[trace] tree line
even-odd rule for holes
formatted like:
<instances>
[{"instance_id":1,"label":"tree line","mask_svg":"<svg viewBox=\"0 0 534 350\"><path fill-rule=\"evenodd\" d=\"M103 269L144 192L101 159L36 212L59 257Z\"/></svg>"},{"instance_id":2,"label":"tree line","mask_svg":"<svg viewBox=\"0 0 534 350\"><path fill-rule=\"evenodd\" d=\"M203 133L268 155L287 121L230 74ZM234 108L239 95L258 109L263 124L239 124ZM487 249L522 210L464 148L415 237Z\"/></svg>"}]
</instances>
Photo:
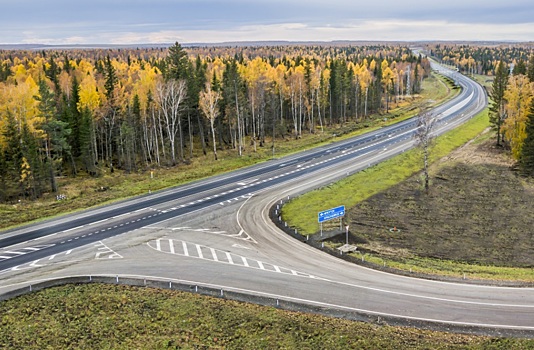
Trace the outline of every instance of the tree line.
<instances>
[{"instance_id":1,"label":"tree line","mask_svg":"<svg viewBox=\"0 0 534 350\"><path fill-rule=\"evenodd\" d=\"M457 67L460 72L467 74L478 74L482 75L495 76L498 64L501 60L507 63L512 70L515 75L525 67L533 51L532 47L524 44L477 45L456 44L436 44L434 45L428 45L428 50L432 56L437 58L440 62Z\"/></svg>"},{"instance_id":2,"label":"tree line","mask_svg":"<svg viewBox=\"0 0 534 350\"><path fill-rule=\"evenodd\" d=\"M490 110L490 121L496 133L496 145L509 148L512 156L518 163L522 172L528 175L534 176L534 53L527 63L517 65L512 70L507 63L501 60L498 64L490 95L491 99Z\"/></svg>"},{"instance_id":3,"label":"tree line","mask_svg":"<svg viewBox=\"0 0 534 350\"><path fill-rule=\"evenodd\" d=\"M274 147L270 144L278 139L299 138L305 133L323 132L324 127L356 121L364 122L372 113L386 112L403 99L419 92L422 80L430 73L429 62L403 46L292 46L270 47L184 48L177 43L168 48L97 50L33 51L0 51L0 201L10 201L20 198L38 198L45 192L57 192L57 176L100 176L104 172L119 169L127 173L162 166L178 166L196 157L217 156L217 150L234 150L239 157L260 147Z\"/></svg>"},{"instance_id":4,"label":"tree line","mask_svg":"<svg viewBox=\"0 0 534 350\"><path fill-rule=\"evenodd\" d=\"M472 45L435 44L428 47L428 51L442 62L457 67L459 71L468 74L480 74L494 77L490 93L490 122L496 133L496 146L508 149L523 174L534 176L534 50L530 44Z\"/></svg>"}]
</instances>

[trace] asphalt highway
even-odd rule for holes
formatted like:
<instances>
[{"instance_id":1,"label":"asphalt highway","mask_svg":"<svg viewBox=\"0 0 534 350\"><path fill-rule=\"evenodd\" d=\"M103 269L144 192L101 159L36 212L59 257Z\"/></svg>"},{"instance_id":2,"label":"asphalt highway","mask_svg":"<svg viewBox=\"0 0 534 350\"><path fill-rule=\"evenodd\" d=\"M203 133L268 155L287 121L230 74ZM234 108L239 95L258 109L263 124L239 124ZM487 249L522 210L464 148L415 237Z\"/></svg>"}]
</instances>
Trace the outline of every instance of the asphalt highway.
<instances>
[{"instance_id":1,"label":"asphalt highway","mask_svg":"<svg viewBox=\"0 0 534 350\"><path fill-rule=\"evenodd\" d=\"M256 295L266 295L293 300L336 310L356 310L377 316L391 316L446 325L461 325L486 328L490 330L517 330L534 335L534 290L527 288L508 288L437 282L393 275L360 267L323 253L288 236L275 227L268 217L269 208L283 198L294 196L335 181L403 152L413 146L414 120L408 120L370 133L291 156L273 160L248 168L104 207L66 216L3 233L0 240L0 294L26 284L50 278L77 275L108 275L162 278L234 290ZM438 120L435 133L440 134L458 126L486 107L486 94L479 85L457 73L433 63L433 68L453 78L463 88L458 97L431 111Z\"/></svg>"}]
</instances>

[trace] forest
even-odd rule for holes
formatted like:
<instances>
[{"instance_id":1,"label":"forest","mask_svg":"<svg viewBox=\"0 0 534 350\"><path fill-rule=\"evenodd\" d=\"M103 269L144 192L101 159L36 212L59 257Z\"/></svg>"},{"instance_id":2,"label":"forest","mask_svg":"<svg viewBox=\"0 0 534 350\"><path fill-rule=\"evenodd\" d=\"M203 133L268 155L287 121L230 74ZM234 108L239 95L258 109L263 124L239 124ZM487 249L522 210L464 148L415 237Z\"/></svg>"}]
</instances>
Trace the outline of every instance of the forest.
<instances>
[{"instance_id":1,"label":"forest","mask_svg":"<svg viewBox=\"0 0 534 350\"><path fill-rule=\"evenodd\" d=\"M179 167L195 157L217 157L217 150L231 150L239 157L260 147L269 147L276 139L299 138L305 133L321 133L326 126L341 125L350 121L365 121L372 113L385 113L402 100L419 92L422 80L430 74L430 63L425 57L415 56L407 46L343 46L197 47L185 48L177 43L167 48L93 49L26 51L0 50L0 202L12 202L22 198L31 200L58 191L57 177L100 176L107 171L128 173L161 167Z\"/></svg>"},{"instance_id":2,"label":"forest","mask_svg":"<svg viewBox=\"0 0 534 350\"><path fill-rule=\"evenodd\" d=\"M490 102L490 123L496 134L496 146L509 150L511 157L516 161L517 167L523 175L534 177L534 47L530 44L503 44L496 46L442 45L438 44L429 47L429 52L443 63L454 66L462 73L470 75L478 74L492 77L493 81L492 87L489 92Z\"/></svg>"}]
</instances>

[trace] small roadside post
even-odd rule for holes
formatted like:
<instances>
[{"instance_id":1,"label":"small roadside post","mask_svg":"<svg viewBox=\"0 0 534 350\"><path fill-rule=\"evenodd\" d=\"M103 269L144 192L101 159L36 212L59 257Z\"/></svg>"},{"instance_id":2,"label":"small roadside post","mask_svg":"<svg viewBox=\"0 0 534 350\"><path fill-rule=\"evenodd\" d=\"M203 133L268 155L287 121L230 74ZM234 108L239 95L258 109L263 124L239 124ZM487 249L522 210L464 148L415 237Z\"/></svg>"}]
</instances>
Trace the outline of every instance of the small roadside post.
<instances>
[{"instance_id":1,"label":"small roadside post","mask_svg":"<svg viewBox=\"0 0 534 350\"><path fill-rule=\"evenodd\" d=\"M349 225L347 225L345 226L346 236L346 243L348 246L349 242L348 239L349 229Z\"/></svg>"}]
</instances>

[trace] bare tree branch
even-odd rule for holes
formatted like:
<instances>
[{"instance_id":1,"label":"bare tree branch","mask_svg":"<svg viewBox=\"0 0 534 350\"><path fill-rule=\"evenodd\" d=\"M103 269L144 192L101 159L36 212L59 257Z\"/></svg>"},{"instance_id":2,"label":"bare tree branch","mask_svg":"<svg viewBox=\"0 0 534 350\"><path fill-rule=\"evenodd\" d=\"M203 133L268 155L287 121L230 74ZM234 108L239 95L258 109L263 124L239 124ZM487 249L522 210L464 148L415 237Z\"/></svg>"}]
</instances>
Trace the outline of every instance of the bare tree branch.
<instances>
[{"instance_id":1,"label":"bare tree branch","mask_svg":"<svg viewBox=\"0 0 534 350\"><path fill-rule=\"evenodd\" d=\"M428 193L429 187L429 174L428 170L429 164L430 147L433 141L434 137L432 133L436 120L433 114L429 112L425 112L420 114L417 118L417 128L414 134L415 143L416 147L422 148L423 154L424 165L423 169L425 181L424 187L426 192Z\"/></svg>"}]
</instances>

